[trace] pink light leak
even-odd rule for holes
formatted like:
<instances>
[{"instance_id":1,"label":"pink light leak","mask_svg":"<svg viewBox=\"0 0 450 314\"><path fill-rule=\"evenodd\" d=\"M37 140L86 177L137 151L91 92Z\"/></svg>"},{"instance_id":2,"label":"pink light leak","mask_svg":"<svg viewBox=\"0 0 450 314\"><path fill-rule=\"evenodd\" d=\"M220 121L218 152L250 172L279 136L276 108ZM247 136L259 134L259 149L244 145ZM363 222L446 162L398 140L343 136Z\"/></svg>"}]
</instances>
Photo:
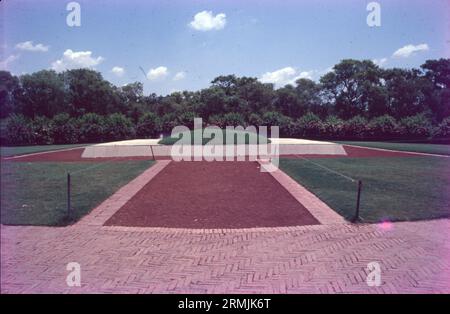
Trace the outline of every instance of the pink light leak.
<instances>
[{"instance_id":1,"label":"pink light leak","mask_svg":"<svg viewBox=\"0 0 450 314\"><path fill-rule=\"evenodd\" d=\"M388 221L384 221L380 223L379 222L378 227L381 229L385 231L389 231L389 230L393 229L394 226L392 222Z\"/></svg>"}]
</instances>

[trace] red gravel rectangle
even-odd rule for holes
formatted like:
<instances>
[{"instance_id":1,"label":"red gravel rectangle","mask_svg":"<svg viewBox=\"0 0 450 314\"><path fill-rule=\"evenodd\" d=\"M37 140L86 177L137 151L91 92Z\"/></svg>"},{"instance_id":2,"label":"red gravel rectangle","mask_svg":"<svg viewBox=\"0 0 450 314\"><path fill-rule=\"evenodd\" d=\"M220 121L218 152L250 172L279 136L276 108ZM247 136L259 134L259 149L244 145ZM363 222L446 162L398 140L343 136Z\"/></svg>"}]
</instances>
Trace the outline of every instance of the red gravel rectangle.
<instances>
[{"instance_id":1,"label":"red gravel rectangle","mask_svg":"<svg viewBox=\"0 0 450 314\"><path fill-rule=\"evenodd\" d=\"M109 219L104 225L110 225L150 227L197 228L237 228L270 227L320 224L307 209L293 198L269 173L260 172L258 162L219 162L193 161L191 162L172 162Z\"/></svg>"},{"instance_id":2,"label":"red gravel rectangle","mask_svg":"<svg viewBox=\"0 0 450 314\"><path fill-rule=\"evenodd\" d=\"M15 162L89 162L112 161L118 161L141 160L149 160L153 158L150 156L147 157L143 156L118 157L96 158L83 158L82 155L84 148L73 148L75 149L70 149L58 151L54 151L34 153L26 155L20 156L11 157L3 158L3 160L7 160Z\"/></svg>"},{"instance_id":3,"label":"red gravel rectangle","mask_svg":"<svg viewBox=\"0 0 450 314\"><path fill-rule=\"evenodd\" d=\"M279 157L294 158L354 158L369 158L392 157L417 157L418 155L414 153L409 152L405 152L385 150L381 150L369 148L344 145L343 146L347 154L348 155L340 155L318 154L302 154L286 155L282 155Z\"/></svg>"}]
</instances>

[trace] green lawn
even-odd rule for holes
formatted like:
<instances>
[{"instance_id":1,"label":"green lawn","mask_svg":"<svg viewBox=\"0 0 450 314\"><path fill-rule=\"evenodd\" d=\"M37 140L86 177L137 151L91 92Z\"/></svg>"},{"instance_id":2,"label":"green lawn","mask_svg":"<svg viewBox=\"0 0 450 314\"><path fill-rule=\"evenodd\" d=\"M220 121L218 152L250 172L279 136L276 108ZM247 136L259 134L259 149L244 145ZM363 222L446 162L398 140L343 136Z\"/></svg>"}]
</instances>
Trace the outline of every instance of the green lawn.
<instances>
[{"instance_id":1,"label":"green lawn","mask_svg":"<svg viewBox=\"0 0 450 314\"><path fill-rule=\"evenodd\" d=\"M123 161L121 162L104 162L100 163L74 162L67 163L45 162L22 163L18 162L1 162L1 223L16 225L65 225L78 220L96 206L121 187L140 174L151 165L153 161ZM68 220L67 213L67 194L66 186L67 172L71 172L72 190L72 216Z\"/></svg>"},{"instance_id":2,"label":"green lawn","mask_svg":"<svg viewBox=\"0 0 450 314\"><path fill-rule=\"evenodd\" d=\"M416 220L450 217L450 159L435 157L416 157L400 158L357 158L309 159L313 162L353 178L363 180L363 186L360 213L365 222ZM353 217L355 210L357 190L357 183L351 181L330 172L306 160L300 159L289 159L283 158L280 162L281 169L317 196L345 218L349 220Z\"/></svg>"},{"instance_id":3,"label":"green lawn","mask_svg":"<svg viewBox=\"0 0 450 314\"><path fill-rule=\"evenodd\" d=\"M438 144L407 143L382 142L371 142L349 141L338 141L338 143L368 147L387 149L403 151L407 151L414 152L435 154L446 155L450 155L450 145Z\"/></svg>"},{"instance_id":4,"label":"green lawn","mask_svg":"<svg viewBox=\"0 0 450 314\"><path fill-rule=\"evenodd\" d=\"M180 140L181 136L183 136L183 144L189 144L194 145L194 131L178 133L179 137L172 137L170 136L162 138L158 143L164 145L172 145L176 143L176 142ZM233 143L237 145L237 136L242 136L246 138L243 138L245 144L249 144L249 136L250 132L244 131L238 131L240 130L233 131L225 129L222 129L222 134L223 144L226 144L226 137L233 137ZM265 143L270 143L270 140L263 136L258 135L257 139L258 143L264 144ZM206 135L205 138L202 138L202 145L204 145L210 141L211 141L211 138L206 138ZM190 142L189 140L190 137Z\"/></svg>"},{"instance_id":5,"label":"green lawn","mask_svg":"<svg viewBox=\"0 0 450 314\"><path fill-rule=\"evenodd\" d=\"M67 144L65 145L42 145L28 146L6 147L0 147L0 153L1 157L6 157L25 154L40 152L56 150L71 148L80 147L85 146L90 144Z\"/></svg>"}]
</instances>

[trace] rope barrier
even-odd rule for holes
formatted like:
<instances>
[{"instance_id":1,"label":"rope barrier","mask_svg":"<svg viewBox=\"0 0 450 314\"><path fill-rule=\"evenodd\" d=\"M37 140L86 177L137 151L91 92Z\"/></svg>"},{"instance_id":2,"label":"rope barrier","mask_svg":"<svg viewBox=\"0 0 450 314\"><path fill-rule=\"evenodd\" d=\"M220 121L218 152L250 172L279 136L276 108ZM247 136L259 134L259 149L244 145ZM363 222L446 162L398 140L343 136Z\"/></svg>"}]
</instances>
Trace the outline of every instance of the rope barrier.
<instances>
[{"instance_id":1,"label":"rope barrier","mask_svg":"<svg viewBox=\"0 0 450 314\"><path fill-rule=\"evenodd\" d=\"M339 172L324 166L314 162L310 160L299 155L295 155L295 156L313 164L328 171L344 178L351 181L352 182L357 182L357 180L348 176L345 175Z\"/></svg>"}]
</instances>

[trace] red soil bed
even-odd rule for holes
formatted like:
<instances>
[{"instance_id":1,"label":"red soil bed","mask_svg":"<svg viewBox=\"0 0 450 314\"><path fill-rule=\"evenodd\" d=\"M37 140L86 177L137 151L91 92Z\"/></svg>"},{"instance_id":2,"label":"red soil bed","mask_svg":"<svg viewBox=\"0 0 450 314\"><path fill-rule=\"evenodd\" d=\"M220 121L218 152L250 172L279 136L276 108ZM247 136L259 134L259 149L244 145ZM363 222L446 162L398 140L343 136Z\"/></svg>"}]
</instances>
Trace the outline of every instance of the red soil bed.
<instances>
[{"instance_id":1,"label":"red soil bed","mask_svg":"<svg viewBox=\"0 0 450 314\"><path fill-rule=\"evenodd\" d=\"M143 188L108 220L105 225L135 226L144 227L203 228L237 228L286 226L320 224L306 208L299 203L268 173L260 172L259 164L255 162L172 162Z\"/></svg>"},{"instance_id":2,"label":"red soil bed","mask_svg":"<svg viewBox=\"0 0 450 314\"><path fill-rule=\"evenodd\" d=\"M352 158L356 158L379 157L416 157L419 155L405 152L386 151L368 148L343 145L344 148L347 154L346 156L340 155L325 155L327 154L320 155L312 154L304 155L300 154L296 155L285 155L280 157L295 158Z\"/></svg>"},{"instance_id":3,"label":"red soil bed","mask_svg":"<svg viewBox=\"0 0 450 314\"><path fill-rule=\"evenodd\" d=\"M152 158L148 157L132 157L98 158L82 158L81 156L85 148L77 148L75 149L56 151L46 152L35 154L25 155L13 158L4 158L4 160L12 161L17 162L81 162L104 161L116 161L139 160L148 160Z\"/></svg>"}]
</instances>

